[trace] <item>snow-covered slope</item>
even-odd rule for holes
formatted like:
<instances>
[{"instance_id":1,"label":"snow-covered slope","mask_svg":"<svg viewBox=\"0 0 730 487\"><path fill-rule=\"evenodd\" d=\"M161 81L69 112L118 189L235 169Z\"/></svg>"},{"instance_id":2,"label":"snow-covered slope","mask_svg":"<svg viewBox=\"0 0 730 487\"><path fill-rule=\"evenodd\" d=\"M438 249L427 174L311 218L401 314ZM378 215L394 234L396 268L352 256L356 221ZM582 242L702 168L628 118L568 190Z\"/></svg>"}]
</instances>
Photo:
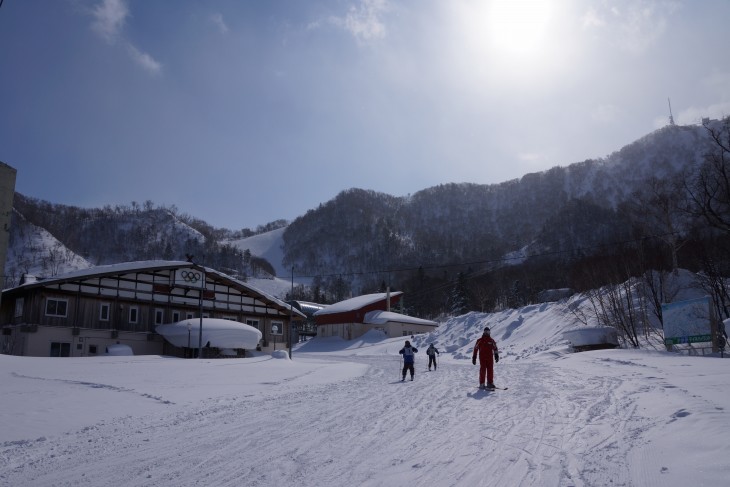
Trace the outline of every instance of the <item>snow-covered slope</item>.
<instances>
[{"instance_id":1,"label":"snow-covered slope","mask_svg":"<svg viewBox=\"0 0 730 487\"><path fill-rule=\"evenodd\" d=\"M286 270L282 263L284 255L283 250L283 234L287 227L282 228L245 238L232 240L226 242L244 251L248 249L252 255L266 259L274 268L277 276L282 278L290 273L290 270Z\"/></svg>"},{"instance_id":2,"label":"snow-covered slope","mask_svg":"<svg viewBox=\"0 0 730 487\"><path fill-rule=\"evenodd\" d=\"M373 333L352 342L315 339L294 348L293 360L279 359L285 352L234 360L188 360L154 356L53 359L0 356L0 485L69 486L122 486L248 485L259 487L297 485L321 487L351 485L525 486L617 486L678 487L725 484L730 472L730 419L726 401L730 394L730 360L712 357L691 357L659 351L622 350L570 353L558 333L569 326L564 301L491 315L470 314L450 320L430 336L416 336L416 381L400 382L402 338L386 339ZM485 323L491 326L505 356L495 367L496 383L510 389L491 393L476 390L478 369L469 361L474 339ZM426 372L425 345L433 340L441 351L437 371Z\"/></svg>"},{"instance_id":3,"label":"snow-covered slope","mask_svg":"<svg viewBox=\"0 0 730 487\"><path fill-rule=\"evenodd\" d=\"M14 231L10 235L5 271L7 276L6 286L11 287L18 284L23 274L27 274L35 276L53 276L76 270L90 268L92 264L66 247L46 230L32 224L15 214L13 218Z\"/></svg>"}]
</instances>

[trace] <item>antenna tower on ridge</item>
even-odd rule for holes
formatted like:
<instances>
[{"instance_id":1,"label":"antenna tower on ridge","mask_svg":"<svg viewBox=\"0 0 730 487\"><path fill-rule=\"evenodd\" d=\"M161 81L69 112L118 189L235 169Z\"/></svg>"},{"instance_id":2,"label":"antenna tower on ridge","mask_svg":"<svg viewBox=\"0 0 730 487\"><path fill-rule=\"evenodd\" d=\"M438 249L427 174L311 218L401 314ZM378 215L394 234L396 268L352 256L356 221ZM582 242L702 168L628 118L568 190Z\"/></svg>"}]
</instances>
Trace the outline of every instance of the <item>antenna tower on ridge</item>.
<instances>
[{"instance_id":1,"label":"antenna tower on ridge","mask_svg":"<svg viewBox=\"0 0 730 487\"><path fill-rule=\"evenodd\" d=\"M669 111L669 124L672 126L676 125L675 124L672 113L671 108L671 102L669 98L668 97Z\"/></svg>"}]
</instances>

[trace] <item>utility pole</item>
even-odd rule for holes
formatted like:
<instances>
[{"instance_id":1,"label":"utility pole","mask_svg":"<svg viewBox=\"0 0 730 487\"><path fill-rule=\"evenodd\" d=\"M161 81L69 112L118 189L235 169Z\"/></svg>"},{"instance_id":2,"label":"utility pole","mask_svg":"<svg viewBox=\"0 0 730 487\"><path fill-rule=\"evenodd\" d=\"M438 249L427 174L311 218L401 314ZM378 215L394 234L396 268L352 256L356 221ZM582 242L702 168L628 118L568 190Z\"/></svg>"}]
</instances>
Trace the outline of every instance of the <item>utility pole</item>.
<instances>
[{"instance_id":1,"label":"utility pole","mask_svg":"<svg viewBox=\"0 0 730 487\"><path fill-rule=\"evenodd\" d=\"M291 275L291 285L290 308L290 318L288 334L288 342L289 356L291 360L292 354L292 336L294 328L293 315L294 286L294 266L292 266Z\"/></svg>"}]
</instances>

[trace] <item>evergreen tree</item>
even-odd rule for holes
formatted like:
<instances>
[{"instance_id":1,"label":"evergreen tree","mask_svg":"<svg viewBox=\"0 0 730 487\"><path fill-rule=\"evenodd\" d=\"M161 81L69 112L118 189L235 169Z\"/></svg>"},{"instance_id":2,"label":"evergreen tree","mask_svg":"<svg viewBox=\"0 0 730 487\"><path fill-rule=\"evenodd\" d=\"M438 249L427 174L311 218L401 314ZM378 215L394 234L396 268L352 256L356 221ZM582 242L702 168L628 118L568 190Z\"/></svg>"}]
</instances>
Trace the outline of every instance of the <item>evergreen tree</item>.
<instances>
[{"instance_id":1,"label":"evergreen tree","mask_svg":"<svg viewBox=\"0 0 730 487\"><path fill-rule=\"evenodd\" d=\"M463 272L459 272L457 276L456 283L449 298L449 312L453 315L462 315L469 311L470 305L469 293L467 287L465 274Z\"/></svg>"}]
</instances>

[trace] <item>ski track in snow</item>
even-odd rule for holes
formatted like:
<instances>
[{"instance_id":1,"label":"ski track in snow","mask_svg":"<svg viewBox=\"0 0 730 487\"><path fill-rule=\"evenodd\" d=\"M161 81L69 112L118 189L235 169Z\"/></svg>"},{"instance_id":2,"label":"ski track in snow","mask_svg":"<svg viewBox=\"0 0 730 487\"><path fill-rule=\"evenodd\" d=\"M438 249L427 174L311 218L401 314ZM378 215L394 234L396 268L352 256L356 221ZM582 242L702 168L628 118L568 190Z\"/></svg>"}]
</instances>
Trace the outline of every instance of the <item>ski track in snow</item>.
<instances>
[{"instance_id":1,"label":"ski track in snow","mask_svg":"<svg viewBox=\"0 0 730 487\"><path fill-rule=\"evenodd\" d=\"M629 382L613 377L582 376L575 368L560 368L559 360L498 364L495 372L497 385L509 385L509 391L484 392L476 389L478 369L470 364L442 361L436 372L417 369L415 381L400 382L400 358L367 356L338 357L310 354L320 360L345 360L369 364L369 374L354 379L306 388L293 382L274 384L267 393L254 395L233 391L231 395L186 407L170 403L166 411L142 417L131 415L106 421L61 436L0 444L0 485L67 486L173 486L177 485L258 486L291 485L334 486L350 485L367 486L383 485L383 479L394 479L393 485L426 485L533 486L660 485L655 475L629 471L630 446L642 446L642 433L660 424L686 417L690 412L678 408L674 418L642 417ZM671 387L658 376L656 388ZM287 442L289 435L298 435L295 442Z\"/></svg>"}]
</instances>

